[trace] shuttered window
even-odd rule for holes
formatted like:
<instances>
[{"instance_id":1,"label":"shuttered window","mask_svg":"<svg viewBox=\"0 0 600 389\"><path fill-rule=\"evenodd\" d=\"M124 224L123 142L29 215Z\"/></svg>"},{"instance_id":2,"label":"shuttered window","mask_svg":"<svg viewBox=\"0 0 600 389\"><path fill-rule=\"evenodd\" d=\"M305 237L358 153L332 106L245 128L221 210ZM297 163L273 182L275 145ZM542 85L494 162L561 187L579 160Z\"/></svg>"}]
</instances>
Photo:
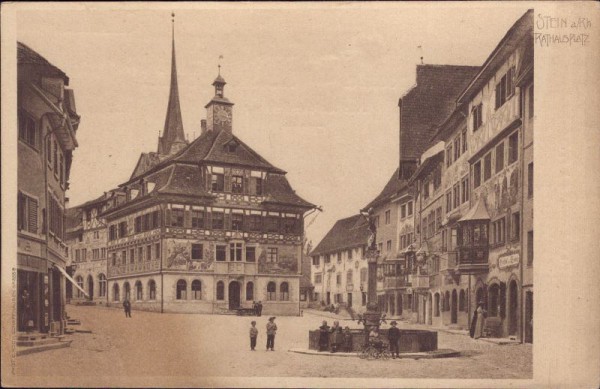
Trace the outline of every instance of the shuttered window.
<instances>
[{"instance_id":1,"label":"shuttered window","mask_svg":"<svg viewBox=\"0 0 600 389\"><path fill-rule=\"evenodd\" d=\"M19 191L18 198L18 229L21 231L25 231L33 233L38 233L38 201L35 199L24 194Z\"/></svg>"}]
</instances>

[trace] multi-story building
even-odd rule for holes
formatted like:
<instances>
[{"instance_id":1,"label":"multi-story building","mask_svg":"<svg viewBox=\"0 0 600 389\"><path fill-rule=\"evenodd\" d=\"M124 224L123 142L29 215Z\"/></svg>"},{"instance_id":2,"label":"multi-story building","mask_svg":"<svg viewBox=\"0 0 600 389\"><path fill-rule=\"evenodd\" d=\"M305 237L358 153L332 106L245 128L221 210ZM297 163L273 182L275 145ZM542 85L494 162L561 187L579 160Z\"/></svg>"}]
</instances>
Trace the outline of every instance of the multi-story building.
<instances>
[{"instance_id":1,"label":"multi-story building","mask_svg":"<svg viewBox=\"0 0 600 389\"><path fill-rule=\"evenodd\" d=\"M369 233L367 219L362 215L358 214L350 217L338 220L310 254L312 258L311 274L314 287L314 300L322 305L329 305L335 303L350 308L357 313L366 312L368 282L367 277L367 270L368 266L365 254Z\"/></svg>"},{"instance_id":2,"label":"multi-story building","mask_svg":"<svg viewBox=\"0 0 600 389\"><path fill-rule=\"evenodd\" d=\"M193 312L218 313L251 306L254 300L262 301L264 314L298 315L300 308L299 302L304 213L315 206L300 198L291 187L283 171L269 163L233 133L232 104L224 95L225 80L219 75L213 83L215 95L207 105L207 119L202 121L202 134L188 145L184 137L179 101L173 41L171 85L166 121L157 152L142 155L130 179L120 186L126 193L126 201L100 214L108 226L107 269L109 305L119 305L126 298L130 300L133 308L163 312Z\"/></svg>"},{"instance_id":3,"label":"multi-story building","mask_svg":"<svg viewBox=\"0 0 600 389\"><path fill-rule=\"evenodd\" d=\"M66 88L70 81L65 73L26 45L18 42L17 47L18 109L18 177L17 226L18 230L17 267L17 314L16 331L30 330L58 334L64 330L64 318L66 262L68 251L65 239L64 212L73 150L77 147L76 132L81 118L76 112L73 90Z\"/></svg>"},{"instance_id":4,"label":"multi-story building","mask_svg":"<svg viewBox=\"0 0 600 389\"><path fill-rule=\"evenodd\" d=\"M455 99L479 68L470 66L434 65L416 65L416 85L399 99L399 135L400 141L399 166L379 195L362 210L373 209L378 224L377 229L377 242L379 251L378 276L378 298L379 308L391 316L422 322L424 318L424 305L422 300L428 287L425 269L422 275L415 265L415 244L416 233L414 226L416 203L414 199L414 189L408 182L419 165L422 153L427 149L438 125L451 113L455 106Z\"/></svg>"},{"instance_id":5,"label":"multi-story building","mask_svg":"<svg viewBox=\"0 0 600 389\"><path fill-rule=\"evenodd\" d=\"M456 275L468 275L470 280L469 311L472 312L478 302L482 300L488 312L486 323L487 331L490 336L520 336L521 318L522 253L521 249L522 231L523 136L521 93L515 83L527 69L527 58L533 58L533 44L533 11L528 11L510 29L457 100L458 106L468 106L467 130L470 171L470 210L458 220L456 254L448 270Z\"/></svg>"},{"instance_id":6,"label":"multi-story building","mask_svg":"<svg viewBox=\"0 0 600 389\"><path fill-rule=\"evenodd\" d=\"M75 288L67 286L67 301L74 302L92 301L98 304L106 304L108 295L107 290L107 254L108 232L104 221L97 216L103 212L122 203L125 198L125 194L117 189L103 194L97 198L75 207L67 209L66 221L67 225L67 243L69 247L69 256L67 269L79 287ZM88 292L86 296L82 291Z\"/></svg>"},{"instance_id":7,"label":"multi-story building","mask_svg":"<svg viewBox=\"0 0 600 389\"><path fill-rule=\"evenodd\" d=\"M521 175L522 179L521 194L522 207L521 250L522 263L521 267L522 275L521 303L522 331L522 340L529 343L533 343L533 261L534 257L533 244L533 177L534 173L533 154L534 100L533 69L534 52L532 39L525 41L525 46L519 74L515 83L520 91L522 127Z\"/></svg>"}]
</instances>

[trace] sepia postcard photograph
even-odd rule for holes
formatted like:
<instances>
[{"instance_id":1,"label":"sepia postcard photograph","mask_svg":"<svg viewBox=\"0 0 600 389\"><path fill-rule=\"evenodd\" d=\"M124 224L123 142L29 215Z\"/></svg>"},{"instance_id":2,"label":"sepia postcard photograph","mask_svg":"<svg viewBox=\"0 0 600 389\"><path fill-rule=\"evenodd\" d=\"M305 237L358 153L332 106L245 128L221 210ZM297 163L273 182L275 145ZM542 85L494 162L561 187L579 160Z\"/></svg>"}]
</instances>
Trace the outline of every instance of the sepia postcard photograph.
<instances>
[{"instance_id":1,"label":"sepia postcard photograph","mask_svg":"<svg viewBox=\"0 0 600 389\"><path fill-rule=\"evenodd\" d=\"M2 386L44 387L598 387L600 377L598 259L599 181L599 8L597 3L474 2L186 3L42 3L2 4Z\"/></svg>"}]
</instances>

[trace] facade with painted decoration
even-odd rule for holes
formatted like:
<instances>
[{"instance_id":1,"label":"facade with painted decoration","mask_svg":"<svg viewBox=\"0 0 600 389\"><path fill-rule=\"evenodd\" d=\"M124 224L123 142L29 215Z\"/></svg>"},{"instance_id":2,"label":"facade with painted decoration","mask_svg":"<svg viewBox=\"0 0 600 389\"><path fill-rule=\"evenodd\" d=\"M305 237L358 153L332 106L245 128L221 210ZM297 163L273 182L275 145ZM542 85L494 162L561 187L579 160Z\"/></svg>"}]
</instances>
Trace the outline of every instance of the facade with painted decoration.
<instances>
[{"instance_id":1,"label":"facade with painted decoration","mask_svg":"<svg viewBox=\"0 0 600 389\"><path fill-rule=\"evenodd\" d=\"M225 80L219 75L213 83L215 95L207 105L207 120L202 120L202 134L190 143L184 138L179 99L173 41L171 87L164 132L159 139L157 152L143 153L130 179L120 186L127 195L124 203L101 214L106 221L108 234L107 255L108 301L110 305L119 306L126 297L131 301L132 308L162 312L187 312L218 313L251 307L254 301L262 301L264 314L299 315L303 222L303 214L315 207L298 196L289 184L284 171L269 163L233 133L232 103L224 96Z\"/></svg>"}]
</instances>

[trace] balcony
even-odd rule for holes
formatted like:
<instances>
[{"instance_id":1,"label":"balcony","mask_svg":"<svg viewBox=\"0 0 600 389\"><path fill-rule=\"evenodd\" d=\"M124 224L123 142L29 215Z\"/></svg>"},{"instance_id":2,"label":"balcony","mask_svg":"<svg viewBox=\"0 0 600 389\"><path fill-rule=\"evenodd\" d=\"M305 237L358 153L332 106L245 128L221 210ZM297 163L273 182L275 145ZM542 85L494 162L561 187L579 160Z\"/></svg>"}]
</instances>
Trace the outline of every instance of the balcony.
<instances>
[{"instance_id":1,"label":"balcony","mask_svg":"<svg viewBox=\"0 0 600 389\"><path fill-rule=\"evenodd\" d=\"M474 274L488 271L488 245L484 246L457 247L457 251L450 251L441 257L440 264L440 271L448 273L467 274Z\"/></svg>"}]
</instances>

